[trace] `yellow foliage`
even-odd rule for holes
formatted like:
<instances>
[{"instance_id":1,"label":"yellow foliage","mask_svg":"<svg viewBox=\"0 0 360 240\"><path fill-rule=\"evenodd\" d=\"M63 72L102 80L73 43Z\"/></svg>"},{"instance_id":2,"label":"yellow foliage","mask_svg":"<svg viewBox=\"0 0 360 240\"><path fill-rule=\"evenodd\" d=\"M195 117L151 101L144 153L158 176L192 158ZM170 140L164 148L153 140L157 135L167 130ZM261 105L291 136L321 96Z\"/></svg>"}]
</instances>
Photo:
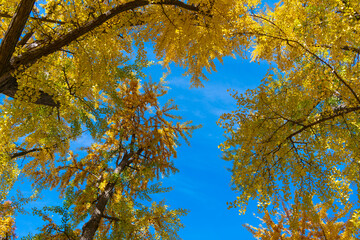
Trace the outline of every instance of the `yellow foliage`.
<instances>
[{"instance_id":1,"label":"yellow foliage","mask_svg":"<svg viewBox=\"0 0 360 240\"><path fill-rule=\"evenodd\" d=\"M346 204L344 208L332 217L328 217L327 213L328 208L321 204L314 205L312 204L305 210L298 205L294 204L291 209L287 209L284 205L283 207L284 213L278 212L275 216L271 216L267 210L261 219L265 226L254 227L249 225L244 226L251 232L256 239L263 240L279 239L284 240L318 240L322 239L337 240L355 240L360 233L354 222L359 223L360 219L357 215L353 213L349 216L350 204ZM342 222L345 218L346 222Z\"/></svg>"},{"instance_id":2,"label":"yellow foliage","mask_svg":"<svg viewBox=\"0 0 360 240\"><path fill-rule=\"evenodd\" d=\"M358 112L360 108L359 54L359 13L360 5L359 1L319 0L282 0L272 9L259 10L259 0L232 0L100 1L80 0L66 1L50 0L39 3L23 1L0 1L1 26L0 31L0 91L9 97L0 103L0 171L4 176L0 185L1 200L5 200L8 192L19 173L16 161L24 160L22 172L32 179L38 188L59 188L65 196L68 186L74 187L74 212L90 214L94 206L85 209L88 203L95 203L99 196L110 189L121 188L123 196L115 199L130 199L147 187L148 181L176 171L170 157L176 157L176 138L186 136L192 128L185 124L171 122L174 117L168 112L176 108L170 105L160 106L156 99L166 93L166 88L161 84L140 83L140 68L147 66L145 42L153 42L155 55L166 68L174 63L185 68L194 86L201 86L206 77L203 71L215 71L215 58L221 62L223 57L240 55L246 59L251 48L253 61L265 60L275 64L280 73L268 74L259 88L242 94L234 94L239 110L222 116L221 123L229 137L221 146L226 160L234 161L233 182L240 194L234 204L244 207L250 198L258 198L261 208L277 201L280 193L286 200L292 197L291 189L302 196L304 204L315 194L325 202L339 201L345 203L351 194L353 183L360 187L359 170ZM84 131L89 131L95 143L83 150L87 155L83 159L70 153L70 144L82 135ZM148 216L140 224L144 238L149 236L149 222L159 228L159 224ZM134 208L125 204L128 208L129 219L134 218ZM128 59L136 59L135 64L130 65ZM102 226L102 234L106 234L106 226ZM19 20L11 26L12 18ZM81 213L76 221L82 222ZM114 203L113 208L119 210L119 206ZM134 227L127 221L130 230Z\"/></svg>"},{"instance_id":3,"label":"yellow foliage","mask_svg":"<svg viewBox=\"0 0 360 240\"><path fill-rule=\"evenodd\" d=\"M10 201L6 201L0 204L0 237L3 238L9 237L13 235L14 234L15 222L13 217L14 211L13 206L11 206L11 202Z\"/></svg>"},{"instance_id":4,"label":"yellow foliage","mask_svg":"<svg viewBox=\"0 0 360 240\"><path fill-rule=\"evenodd\" d=\"M303 1L286 0L278 2L273 9L268 8L261 12L252 11L250 15L257 25L249 34L253 36L253 44L252 60L257 61L267 61L273 65L258 88L241 93L232 94L238 107L235 111L222 115L218 124L223 127L227 135L227 140L220 145L225 160L233 161L232 182L239 196L232 204L240 207L241 212L245 211L249 199L253 198L259 200L259 206L263 211L272 203L276 209L281 199L289 200L298 196L305 207L314 195L327 205L332 205L336 211L337 203L346 204L350 196L359 195L358 190L360 185L359 170L359 139L360 83L358 76L360 68L358 43L360 20L357 10L360 6L360 1L345 1L331 0L327 1L309 0Z\"/></svg>"}]
</instances>

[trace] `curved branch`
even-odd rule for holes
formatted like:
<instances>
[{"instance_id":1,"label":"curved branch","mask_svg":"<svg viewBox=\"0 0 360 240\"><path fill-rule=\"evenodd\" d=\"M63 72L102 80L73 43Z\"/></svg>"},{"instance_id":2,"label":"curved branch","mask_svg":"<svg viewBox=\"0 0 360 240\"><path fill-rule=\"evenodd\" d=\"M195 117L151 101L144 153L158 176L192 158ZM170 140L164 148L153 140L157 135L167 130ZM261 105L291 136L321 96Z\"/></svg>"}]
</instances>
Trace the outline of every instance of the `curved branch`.
<instances>
[{"instance_id":1,"label":"curved branch","mask_svg":"<svg viewBox=\"0 0 360 240\"><path fill-rule=\"evenodd\" d=\"M21 65L27 65L32 63L43 57L55 52L74 41L80 37L83 36L93 30L107 21L120 14L129 10L133 10L144 6L152 4L151 1L143 0L136 0L134 1L128 2L118 6L100 15L96 18L86 23L82 26L78 28L71 31L48 44L30 50L21 55L15 57L11 59L12 68L15 69ZM167 5L171 5L180 7L188 10L195 11L199 11L199 8L182 2L177 0L165 0L153 4Z\"/></svg>"},{"instance_id":2,"label":"curved branch","mask_svg":"<svg viewBox=\"0 0 360 240\"><path fill-rule=\"evenodd\" d=\"M270 151L264 154L265 157L271 154L273 154L280 150L283 144L288 140L291 142L294 142L292 138L295 136L308 129L311 128L316 125L326 121L331 120L349 113L358 111L360 110L360 106L356 106L358 107L347 108L343 108L340 112L339 110L336 114L325 117L311 123L307 125L304 125L303 127L289 135L273 149Z\"/></svg>"},{"instance_id":3,"label":"curved branch","mask_svg":"<svg viewBox=\"0 0 360 240\"><path fill-rule=\"evenodd\" d=\"M85 35L112 18L124 12L149 5L169 5L182 8L191 11L195 11L200 13L200 9L196 6L188 4L178 0L164 0L153 3L149 0L135 0L117 6L100 15L96 18L52 41L33 48L18 56L11 57L23 29L28 18L33 5L30 8L30 3L34 4L35 0L22 0L17 11L22 10L21 14L14 14L14 20L10 25L8 32L2 42L0 50L0 92L10 97L14 97L18 89L17 79L12 76L13 72L21 66L29 67L41 58L60 50L74 41ZM34 103L56 107L60 105L54 101L52 96L46 93L40 91L40 98ZM28 14L22 13L24 9L28 11Z\"/></svg>"},{"instance_id":4,"label":"curved branch","mask_svg":"<svg viewBox=\"0 0 360 240\"><path fill-rule=\"evenodd\" d=\"M291 139L291 138L307 129L312 127L316 125L329 120L334 119L345 114L346 114L360 110L360 106L356 106L358 107L344 108L342 110L337 112L336 114L325 117L313 122L309 124L304 126L295 132L289 135L286 139Z\"/></svg>"},{"instance_id":5,"label":"curved branch","mask_svg":"<svg viewBox=\"0 0 360 240\"><path fill-rule=\"evenodd\" d=\"M308 49L308 48L298 41L293 39L289 39L285 37L278 36L274 36L269 34L256 32L243 32L241 33L237 33L237 35L263 36L284 41L291 47L295 47L289 43L294 43L301 47L304 51L314 57L331 70L332 74L342 83L346 86L346 87L352 94L355 97L356 101L360 103L360 99L359 97L352 88L346 81L346 80L342 78L333 66L332 66L327 62L316 54Z\"/></svg>"},{"instance_id":6,"label":"curved branch","mask_svg":"<svg viewBox=\"0 0 360 240\"><path fill-rule=\"evenodd\" d=\"M360 103L360 99L359 97L351 87L339 74L336 70L336 69L323 59L319 56L307 48L305 45L294 39L290 39L287 37L285 32L273 21L264 17L254 14L249 15L254 18L258 18L270 24L277 29L284 35L286 35L284 37L280 36L275 36L265 33L253 32L237 33L240 34L245 34L256 36L256 35L260 36L264 36L284 41L291 47L295 47L290 44L290 43L294 43L301 47L306 52L317 59L318 60L323 64L329 68L337 79L346 86L358 102ZM345 46L341 48L341 49L355 52L359 54L359 49L349 46Z\"/></svg>"}]
</instances>

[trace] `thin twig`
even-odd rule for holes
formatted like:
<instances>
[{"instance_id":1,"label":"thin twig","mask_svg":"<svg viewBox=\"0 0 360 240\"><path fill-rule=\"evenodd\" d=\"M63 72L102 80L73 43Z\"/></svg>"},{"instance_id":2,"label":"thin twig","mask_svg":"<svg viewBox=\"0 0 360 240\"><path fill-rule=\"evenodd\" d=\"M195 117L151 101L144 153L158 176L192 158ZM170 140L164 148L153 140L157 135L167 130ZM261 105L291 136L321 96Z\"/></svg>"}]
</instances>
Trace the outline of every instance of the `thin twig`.
<instances>
[{"instance_id":1,"label":"thin twig","mask_svg":"<svg viewBox=\"0 0 360 240\"><path fill-rule=\"evenodd\" d=\"M37 20L43 22L54 23L62 25L68 23L66 22L61 21L57 20L53 20L46 17L28 17L31 19ZM12 18L13 16L11 14L4 12L0 12L0 17L8 18Z\"/></svg>"}]
</instances>

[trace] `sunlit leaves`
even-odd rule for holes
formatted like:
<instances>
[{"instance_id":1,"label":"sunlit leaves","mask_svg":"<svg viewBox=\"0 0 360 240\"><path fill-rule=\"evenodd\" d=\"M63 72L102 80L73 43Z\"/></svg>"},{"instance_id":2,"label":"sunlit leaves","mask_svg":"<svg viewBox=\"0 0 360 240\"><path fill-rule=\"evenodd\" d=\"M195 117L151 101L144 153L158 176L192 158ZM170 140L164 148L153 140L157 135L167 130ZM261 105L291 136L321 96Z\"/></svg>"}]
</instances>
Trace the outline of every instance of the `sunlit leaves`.
<instances>
[{"instance_id":1,"label":"sunlit leaves","mask_svg":"<svg viewBox=\"0 0 360 240\"><path fill-rule=\"evenodd\" d=\"M219 123L226 130L227 140L221 145L225 160L233 161L233 177L234 189L240 194L233 204L241 206L241 211L245 211L245 207L250 197L259 200L259 205L263 210L272 203L276 207L281 199L300 198L305 207L315 195L323 202L337 208L336 202L346 203L352 194L358 194L359 184L359 166L358 162L359 150L358 114L360 108L358 75L359 71L357 29L359 25L354 8L357 4L344 1L280 1L274 9L267 9L264 13L252 11L252 17L259 25L253 31L253 60L265 60L274 64L280 72L271 69L259 87L241 94L232 94L237 102L237 110L222 116Z\"/></svg>"},{"instance_id":2,"label":"sunlit leaves","mask_svg":"<svg viewBox=\"0 0 360 240\"><path fill-rule=\"evenodd\" d=\"M98 208L103 208L96 234L99 238L109 236L113 238L141 239L145 237L156 240L160 235L162 239L175 239L177 229L182 226L179 220L179 216L186 214L186 210L168 210L164 203L154 204L150 208L143 205L144 200L151 201L150 194L169 191L158 184L147 186L152 182L177 171L171 158L176 157L176 149L180 137L186 139L194 128L187 122L183 123L177 122L179 118L171 113L177 107L171 103L161 106L157 99L168 92L162 82L141 84L134 74L125 75L123 71L119 76L128 78L116 78L115 89L100 92L102 101L98 101L98 107L91 113L101 116L106 123L97 130L103 134L95 138L92 145L83 149L85 156L81 157L70 151L65 156L58 159L54 156L52 161L44 161L48 155L46 150L31 155L35 158L25 166L26 174L32 178L38 186L47 187L58 187L60 191L65 197L67 206L72 213L71 223L75 227L89 216L94 216ZM50 228L54 230L53 236L57 236L60 232L55 230L64 228L55 224L51 218L46 217L49 223L43 227L44 233ZM36 212L44 217L48 215Z\"/></svg>"},{"instance_id":3,"label":"sunlit leaves","mask_svg":"<svg viewBox=\"0 0 360 240\"><path fill-rule=\"evenodd\" d=\"M10 239L14 234L15 226L15 222L13 217L14 211L14 209L11 203L11 201L1 201L0 206L0 237L5 239Z\"/></svg>"},{"instance_id":4,"label":"sunlit leaves","mask_svg":"<svg viewBox=\"0 0 360 240\"><path fill-rule=\"evenodd\" d=\"M258 239L264 240L269 239L281 239L285 240L289 239L338 239L342 240L353 239L358 239L359 234L359 228L355 226L359 221L358 215L350 211L351 205L348 204L332 217L328 217L328 208L321 204L314 205L310 204L306 210L299 208L299 205L293 204L291 210L283 206L284 213L278 212L274 218L266 211L263 218L261 219L265 226L254 227L248 225L244 226Z\"/></svg>"}]
</instances>

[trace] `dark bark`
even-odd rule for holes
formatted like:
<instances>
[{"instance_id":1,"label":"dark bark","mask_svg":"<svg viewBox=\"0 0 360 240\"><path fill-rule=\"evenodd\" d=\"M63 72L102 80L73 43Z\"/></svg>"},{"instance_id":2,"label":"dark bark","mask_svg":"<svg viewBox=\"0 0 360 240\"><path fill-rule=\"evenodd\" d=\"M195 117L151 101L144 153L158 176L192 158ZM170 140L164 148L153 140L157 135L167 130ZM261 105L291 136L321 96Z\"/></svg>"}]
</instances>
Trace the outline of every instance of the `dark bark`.
<instances>
[{"instance_id":1,"label":"dark bark","mask_svg":"<svg viewBox=\"0 0 360 240\"><path fill-rule=\"evenodd\" d=\"M25 26L35 2L35 0L21 0L17 8L9 26L1 43L0 48L0 76L7 71L10 66L10 60L15 50L17 44Z\"/></svg>"},{"instance_id":2,"label":"dark bark","mask_svg":"<svg viewBox=\"0 0 360 240\"><path fill-rule=\"evenodd\" d=\"M22 39L18 42L18 46L24 46L33 35L35 33L31 31L27 33L26 33Z\"/></svg>"},{"instance_id":3,"label":"dark bark","mask_svg":"<svg viewBox=\"0 0 360 240\"><path fill-rule=\"evenodd\" d=\"M14 98L18 89L18 85L17 80L16 78L10 75L10 73L5 73L0 79L0 93L2 93L6 95L7 96ZM45 105L55 107L60 107L59 103L55 102L52 96L40 90L40 92L39 90L40 95L36 101L33 103L38 104ZM2 79L4 78L5 80Z\"/></svg>"},{"instance_id":4,"label":"dark bark","mask_svg":"<svg viewBox=\"0 0 360 240\"><path fill-rule=\"evenodd\" d=\"M33 148L35 149L26 150L15 153L11 155L10 156L11 160L12 159L19 157L25 156L30 153L40 151L44 149L40 148Z\"/></svg>"},{"instance_id":5,"label":"dark bark","mask_svg":"<svg viewBox=\"0 0 360 240\"><path fill-rule=\"evenodd\" d=\"M103 192L99 197L94 210L89 221L85 224L84 225L82 229L82 234L80 240L91 240L93 239L98 228L101 220L104 214L106 206L113 194L113 190L115 186L115 182L111 183L108 183Z\"/></svg>"},{"instance_id":6,"label":"dark bark","mask_svg":"<svg viewBox=\"0 0 360 240\"><path fill-rule=\"evenodd\" d=\"M98 198L94 209L90 218L88 222L85 223L82 229L82 234L80 240L91 240L93 239L98 228L101 220L105 215L105 209L114 192L114 189L116 184L116 180L108 183L103 191ZM113 174L118 175L124 170L126 166L130 164L131 161L130 158L132 154L125 154L121 162L115 169L113 173Z\"/></svg>"}]
</instances>

